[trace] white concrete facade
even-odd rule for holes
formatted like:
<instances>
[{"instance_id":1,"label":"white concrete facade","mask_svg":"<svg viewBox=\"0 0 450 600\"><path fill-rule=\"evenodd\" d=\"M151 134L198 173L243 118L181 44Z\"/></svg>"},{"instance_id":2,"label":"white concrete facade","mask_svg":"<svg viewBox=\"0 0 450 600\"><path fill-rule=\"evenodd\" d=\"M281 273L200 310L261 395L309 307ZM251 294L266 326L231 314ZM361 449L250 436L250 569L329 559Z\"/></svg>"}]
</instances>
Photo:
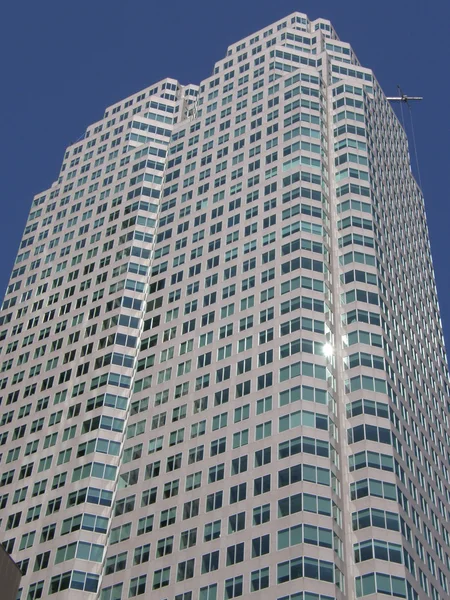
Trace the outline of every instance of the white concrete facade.
<instances>
[{"instance_id":1,"label":"white concrete facade","mask_svg":"<svg viewBox=\"0 0 450 600\"><path fill-rule=\"evenodd\" d=\"M295 13L233 45L200 87L166 79L107 109L103 119L89 127L84 138L67 149L58 180L34 201L1 311L0 498L2 544L23 569L20 600L73 598L179 600L210 600L263 597L267 600L348 600L361 597L448 598L450 560L447 506L450 500L448 403L448 372L422 195L411 173L406 136L370 69L361 66L348 43L340 42L329 21Z\"/></svg>"}]
</instances>

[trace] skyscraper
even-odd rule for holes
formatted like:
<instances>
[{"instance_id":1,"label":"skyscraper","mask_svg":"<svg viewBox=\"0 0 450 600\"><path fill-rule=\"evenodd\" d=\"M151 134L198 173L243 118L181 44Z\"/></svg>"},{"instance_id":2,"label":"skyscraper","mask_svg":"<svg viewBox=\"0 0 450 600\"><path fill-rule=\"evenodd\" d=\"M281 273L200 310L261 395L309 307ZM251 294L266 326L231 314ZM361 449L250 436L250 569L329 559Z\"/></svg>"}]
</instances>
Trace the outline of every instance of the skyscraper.
<instances>
[{"instance_id":1,"label":"skyscraper","mask_svg":"<svg viewBox=\"0 0 450 600\"><path fill-rule=\"evenodd\" d=\"M273 600L349 600L362 597L448 598L450 569L448 510L450 442L448 372L422 195L411 173L406 136L371 70L361 66L349 44L339 40L329 21L295 13L231 46L200 87L164 80L108 108L101 120L88 128L83 139L67 148L57 182L35 197L1 311L0 499L2 543L23 570L20 599L63 598L182 600L229 600L240 597Z\"/></svg>"}]
</instances>

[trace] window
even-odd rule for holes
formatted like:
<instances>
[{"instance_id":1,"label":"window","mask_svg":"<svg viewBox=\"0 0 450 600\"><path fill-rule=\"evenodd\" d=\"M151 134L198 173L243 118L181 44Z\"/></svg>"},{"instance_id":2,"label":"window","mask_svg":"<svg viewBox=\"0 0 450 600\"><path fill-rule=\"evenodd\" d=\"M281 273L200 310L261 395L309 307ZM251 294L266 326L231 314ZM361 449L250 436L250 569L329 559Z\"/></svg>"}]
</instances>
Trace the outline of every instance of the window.
<instances>
[{"instance_id":1,"label":"window","mask_svg":"<svg viewBox=\"0 0 450 600\"><path fill-rule=\"evenodd\" d=\"M208 542L212 540L220 538L221 532L221 522L222 521L219 520L206 524L204 530L204 542Z\"/></svg>"},{"instance_id":2,"label":"window","mask_svg":"<svg viewBox=\"0 0 450 600\"><path fill-rule=\"evenodd\" d=\"M229 388L225 388L225 389L219 391L215 393L214 398L214 406L217 406L223 404L228 403L229 399Z\"/></svg>"},{"instance_id":3,"label":"window","mask_svg":"<svg viewBox=\"0 0 450 600\"><path fill-rule=\"evenodd\" d=\"M199 600L217 600L217 584L213 584L208 586L200 588Z\"/></svg>"},{"instance_id":4,"label":"window","mask_svg":"<svg viewBox=\"0 0 450 600\"><path fill-rule=\"evenodd\" d=\"M226 438L221 438L212 442L211 443L210 456L214 456L218 454L222 453L226 451Z\"/></svg>"},{"instance_id":5,"label":"window","mask_svg":"<svg viewBox=\"0 0 450 600\"><path fill-rule=\"evenodd\" d=\"M252 366L252 361L251 357L237 362L237 375L240 375L247 372L251 370Z\"/></svg>"},{"instance_id":6,"label":"window","mask_svg":"<svg viewBox=\"0 0 450 600\"><path fill-rule=\"evenodd\" d=\"M246 517L246 512L241 512L230 516L228 522L228 533L231 534L245 529Z\"/></svg>"},{"instance_id":7,"label":"window","mask_svg":"<svg viewBox=\"0 0 450 600\"><path fill-rule=\"evenodd\" d=\"M253 495L256 496L269 492L271 488L271 478L270 473L261 477L256 478L254 481L254 490Z\"/></svg>"},{"instance_id":8,"label":"window","mask_svg":"<svg viewBox=\"0 0 450 600\"><path fill-rule=\"evenodd\" d=\"M244 455L246 456L241 456L234 459L232 459L231 466L231 475L235 475L241 473L246 472L248 468L248 455Z\"/></svg>"},{"instance_id":9,"label":"window","mask_svg":"<svg viewBox=\"0 0 450 600\"><path fill-rule=\"evenodd\" d=\"M102 545L78 541L58 548L56 553L55 564L58 564L67 560L69 560L75 557L96 562L102 562L102 560L104 549Z\"/></svg>"},{"instance_id":10,"label":"window","mask_svg":"<svg viewBox=\"0 0 450 600\"><path fill-rule=\"evenodd\" d=\"M177 582L183 581L192 578L194 575L194 569L195 559L188 559L190 560L180 562L177 567Z\"/></svg>"},{"instance_id":11,"label":"window","mask_svg":"<svg viewBox=\"0 0 450 600\"><path fill-rule=\"evenodd\" d=\"M195 517L199 514L199 506L200 500L198 499L194 499L196 500L189 501L183 504L183 519L184 520Z\"/></svg>"},{"instance_id":12,"label":"window","mask_svg":"<svg viewBox=\"0 0 450 600\"><path fill-rule=\"evenodd\" d=\"M178 593L175 597L175 600L192 600L192 593L193 592L189 591L179 594Z\"/></svg>"},{"instance_id":13,"label":"window","mask_svg":"<svg viewBox=\"0 0 450 600\"><path fill-rule=\"evenodd\" d=\"M207 396L196 400L194 400L194 411L193 409L194 414L196 414L203 411L207 409L208 403L208 398Z\"/></svg>"},{"instance_id":14,"label":"window","mask_svg":"<svg viewBox=\"0 0 450 600\"><path fill-rule=\"evenodd\" d=\"M181 428L181 429L171 432L169 436L169 446L177 445L178 444L183 442L184 440L184 428Z\"/></svg>"},{"instance_id":15,"label":"window","mask_svg":"<svg viewBox=\"0 0 450 600\"><path fill-rule=\"evenodd\" d=\"M140 519L139 519L136 532L136 535L143 535L144 533L148 533L153 530L153 525L154 517L153 515L149 515Z\"/></svg>"},{"instance_id":16,"label":"window","mask_svg":"<svg viewBox=\"0 0 450 600\"><path fill-rule=\"evenodd\" d=\"M235 409L234 414L234 423L239 422L243 420L247 420L249 418L250 412L250 406L251 405L247 404L242 406Z\"/></svg>"},{"instance_id":17,"label":"window","mask_svg":"<svg viewBox=\"0 0 450 600\"><path fill-rule=\"evenodd\" d=\"M35 562L33 570L35 572L39 570L45 569L48 566L49 562L50 555L50 551L48 551L43 553L36 556Z\"/></svg>"},{"instance_id":18,"label":"window","mask_svg":"<svg viewBox=\"0 0 450 600\"><path fill-rule=\"evenodd\" d=\"M272 425L271 421L269 421L262 424L256 426L256 440L260 440L270 436L272 431Z\"/></svg>"},{"instance_id":19,"label":"window","mask_svg":"<svg viewBox=\"0 0 450 600\"><path fill-rule=\"evenodd\" d=\"M235 545L229 546L226 551L226 566L233 565L240 562L243 562L244 558L244 541Z\"/></svg>"},{"instance_id":20,"label":"window","mask_svg":"<svg viewBox=\"0 0 450 600\"><path fill-rule=\"evenodd\" d=\"M235 393L237 398L247 395L251 393L251 380L250 380L245 381L245 382L237 384Z\"/></svg>"},{"instance_id":21,"label":"window","mask_svg":"<svg viewBox=\"0 0 450 600\"><path fill-rule=\"evenodd\" d=\"M225 589L224 600L229 600L243 595L243 575L225 580Z\"/></svg>"},{"instance_id":22,"label":"window","mask_svg":"<svg viewBox=\"0 0 450 600\"><path fill-rule=\"evenodd\" d=\"M262 449L255 452L255 458L254 467L258 467L262 466L271 462L271 447L267 447L267 448Z\"/></svg>"},{"instance_id":23,"label":"window","mask_svg":"<svg viewBox=\"0 0 450 600\"><path fill-rule=\"evenodd\" d=\"M172 536L158 540L157 544L156 557L159 558L166 555L171 554L173 550L173 536Z\"/></svg>"},{"instance_id":24,"label":"window","mask_svg":"<svg viewBox=\"0 0 450 600\"><path fill-rule=\"evenodd\" d=\"M256 414L258 415L268 411L272 410L272 396L268 396L268 397L261 399L257 401L256 410Z\"/></svg>"},{"instance_id":25,"label":"window","mask_svg":"<svg viewBox=\"0 0 450 600\"><path fill-rule=\"evenodd\" d=\"M238 351L239 353L252 348L252 340L253 340L252 336L248 336L248 337L242 339L238 341Z\"/></svg>"},{"instance_id":26,"label":"window","mask_svg":"<svg viewBox=\"0 0 450 600\"><path fill-rule=\"evenodd\" d=\"M221 508L223 504L223 491L220 491L207 495L206 500L206 512L208 512Z\"/></svg>"},{"instance_id":27,"label":"window","mask_svg":"<svg viewBox=\"0 0 450 600\"><path fill-rule=\"evenodd\" d=\"M131 598L145 593L146 587L146 583L147 575L140 575L142 576L135 577L130 580L129 591L128 597Z\"/></svg>"},{"instance_id":28,"label":"window","mask_svg":"<svg viewBox=\"0 0 450 600\"><path fill-rule=\"evenodd\" d=\"M204 446L202 445L197 447L193 448L190 449L188 455L188 464L192 464L199 461L203 460L204 456Z\"/></svg>"},{"instance_id":29,"label":"window","mask_svg":"<svg viewBox=\"0 0 450 600\"><path fill-rule=\"evenodd\" d=\"M261 589L268 588L269 586L269 568L267 567L251 572L251 591L257 591Z\"/></svg>"},{"instance_id":30,"label":"window","mask_svg":"<svg viewBox=\"0 0 450 600\"><path fill-rule=\"evenodd\" d=\"M145 544L147 545L141 546L136 548L134 552L133 563L133 565L137 565L149 561L150 551L150 544Z\"/></svg>"},{"instance_id":31,"label":"window","mask_svg":"<svg viewBox=\"0 0 450 600\"><path fill-rule=\"evenodd\" d=\"M208 483L210 483L224 479L224 463L220 463L222 464L211 466L208 473Z\"/></svg>"},{"instance_id":32,"label":"window","mask_svg":"<svg viewBox=\"0 0 450 600\"><path fill-rule=\"evenodd\" d=\"M36 600L43 597L42 596L44 585L44 581L42 581L35 583L31 584L29 588L27 600Z\"/></svg>"},{"instance_id":33,"label":"window","mask_svg":"<svg viewBox=\"0 0 450 600\"><path fill-rule=\"evenodd\" d=\"M212 424L212 430L214 431L218 429L223 428L227 426L227 421L228 413L223 413L213 417Z\"/></svg>"},{"instance_id":34,"label":"window","mask_svg":"<svg viewBox=\"0 0 450 600\"><path fill-rule=\"evenodd\" d=\"M261 506L253 508L253 525L256 526L270 521L270 504L266 504Z\"/></svg>"},{"instance_id":35,"label":"window","mask_svg":"<svg viewBox=\"0 0 450 600\"><path fill-rule=\"evenodd\" d=\"M237 448L248 444L249 438L249 431L250 430L247 429L240 431L233 434L233 448Z\"/></svg>"},{"instance_id":36,"label":"window","mask_svg":"<svg viewBox=\"0 0 450 600\"><path fill-rule=\"evenodd\" d=\"M126 568L127 552L124 552L117 555L112 556L106 559L105 568L105 575L108 575L118 571L124 570Z\"/></svg>"},{"instance_id":37,"label":"window","mask_svg":"<svg viewBox=\"0 0 450 600\"><path fill-rule=\"evenodd\" d=\"M173 481L165 483L164 486L163 493L163 497L164 499L179 495L178 494L179 488L179 479Z\"/></svg>"},{"instance_id":38,"label":"window","mask_svg":"<svg viewBox=\"0 0 450 600\"><path fill-rule=\"evenodd\" d=\"M279 584L299 578L306 577L323 581L334 582L334 572L333 563L327 561L306 557L299 557L277 564L277 583Z\"/></svg>"},{"instance_id":39,"label":"window","mask_svg":"<svg viewBox=\"0 0 450 600\"><path fill-rule=\"evenodd\" d=\"M376 593L399 597L406 598L406 585L404 579L383 573L370 573L365 575L356 577L356 596L358 597L369 595ZM423 589L428 587L425 581L421 581Z\"/></svg>"},{"instance_id":40,"label":"window","mask_svg":"<svg viewBox=\"0 0 450 600\"><path fill-rule=\"evenodd\" d=\"M170 567L167 567L162 569L154 571L153 583L152 588L153 590L168 586L170 578Z\"/></svg>"},{"instance_id":41,"label":"window","mask_svg":"<svg viewBox=\"0 0 450 600\"><path fill-rule=\"evenodd\" d=\"M380 540L372 540L372 539L354 545L354 550L355 562L357 563L374 558L379 558L382 560L387 560L391 562L402 563L402 548L397 544ZM428 561L432 560L431 556L427 553ZM319 545L325 545L319 541ZM330 543L331 539L327 541Z\"/></svg>"},{"instance_id":42,"label":"window","mask_svg":"<svg viewBox=\"0 0 450 600\"><path fill-rule=\"evenodd\" d=\"M265 535L252 539L252 558L259 557L266 554L269 554L270 550L270 533Z\"/></svg>"},{"instance_id":43,"label":"window","mask_svg":"<svg viewBox=\"0 0 450 600\"><path fill-rule=\"evenodd\" d=\"M183 531L180 536L180 550L195 546L197 539L197 527L192 529Z\"/></svg>"},{"instance_id":44,"label":"window","mask_svg":"<svg viewBox=\"0 0 450 600\"><path fill-rule=\"evenodd\" d=\"M52 525L44 526L41 533L40 542L41 543L54 539L54 537L56 529L56 524L50 524Z\"/></svg>"},{"instance_id":45,"label":"window","mask_svg":"<svg viewBox=\"0 0 450 600\"><path fill-rule=\"evenodd\" d=\"M189 475L186 478L186 491L189 491L197 488L201 486L201 479L202 473L201 471L197 472L197 473Z\"/></svg>"},{"instance_id":46,"label":"window","mask_svg":"<svg viewBox=\"0 0 450 600\"><path fill-rule=\"evenodd\" d=\"M28 508L26 519L26 523L39 519L41 511L42 505L40 504L33 507ZM7 525L6 529L17 527L19 524L21 513L17 513L8 517ZM9 527L10 523L12 525Z\"/></svg>"},{"instance_id":47,"label":"window","mask_svg":"<svg viewBox=\"0 0 450 600\"><path fill-rule=\"evenodd\" d=\"M59 511L61 506L61 497L60 497L49 500L47 507L46 515L47 515L53 514Z\"/></svg>"},{"instance_id":48,"label":"window","mask_svg":"<svg viewBox=\"0 0 450 600\"><path fill-rule=\"evenodd\" d=\"M371 509L363 509L352 514L352 522L353 530L357 530L372 526L396 531L400 530L399 514L393 512L385 511L373 508Z\"/></svg>"},{"instance_id":49,"label":"window","mask_svg":"<svg viewBox=\"0 0 450 600\"><path fill-rule=\"evenodd\" d=\"M230 488L230 501L229 499L230 504L232 504L246 499L247 491L247 486L246 482L239 484Z\"/></svg>"},{"instance_id":50,"label":"window","mask_svg":"<svg viewBox=\"0 0 450 600\"><path fill-rule=\"evenodd\" d=\"M171 456L167 458L166 471L166 472L170 472L177 469L181 468L182 460L182 453L178 453L178 454Z\"/></svg>"},{"instance_id":51,"label":"window","mask_svg":"<svg viewBox=\"0 0 450 600\"><path fill-rule=\"evenodd\" d=\"M203 555L202 558L201 574L211 572L217 570L219 567L219 550Z\"/></svg>"},{"instance_id":52,"label":"window","mask_svg":"<svg viewBox=\"0 0 450 600\"><path fill-rule=\"evenodd\" d=\"M165 527L175 523L176 519L176 507L172 507L172 508L165 510L164 509L161 513L160 522L160 528ZM142 520L141 518L140 521Z\"/></svg>"}]
</instances>

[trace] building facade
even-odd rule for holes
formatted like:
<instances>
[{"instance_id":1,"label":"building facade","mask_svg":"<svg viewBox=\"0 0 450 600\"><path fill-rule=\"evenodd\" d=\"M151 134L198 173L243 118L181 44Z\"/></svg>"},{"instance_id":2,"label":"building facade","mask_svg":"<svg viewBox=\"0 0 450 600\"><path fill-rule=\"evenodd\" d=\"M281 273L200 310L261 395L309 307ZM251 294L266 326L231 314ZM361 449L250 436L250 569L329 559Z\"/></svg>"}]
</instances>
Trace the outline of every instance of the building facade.
<instances>
[{"instance_id":1,"label":"building facade","mask_svg":"<svg viewBox=\"0 0 450 600\"><path fill-rule=\"evenodd\" d=\"M295 13L232 46L200 87L166 79L108 108L101 120L88 128L83 139L67 148L57 182L35 197L1 310L0 498L2 543L24 573L18 598L93 599L211 600L262 597L268 600L350 600L361 597L448 598L450 569L448 506L450 501L448 372L422 195L411 173L406 136L371 70L360 65L350 45L339 40L330 22Z\"/></svg>"}]
</instances>

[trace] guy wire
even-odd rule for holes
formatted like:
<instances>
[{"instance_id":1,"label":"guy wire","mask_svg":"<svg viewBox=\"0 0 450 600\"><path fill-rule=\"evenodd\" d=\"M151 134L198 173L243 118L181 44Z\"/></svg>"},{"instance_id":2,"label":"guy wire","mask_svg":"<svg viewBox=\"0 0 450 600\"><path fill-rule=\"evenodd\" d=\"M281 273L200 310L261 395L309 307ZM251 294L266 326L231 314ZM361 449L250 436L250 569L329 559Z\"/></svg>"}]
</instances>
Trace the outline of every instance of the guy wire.
<instances>
[{"instance_id":1,"label":"guy wire","mask_svg":"<svg viewBox=\"0 0 450 600\"><path fill-rule=\"evenodd\" d=\"M409 104L408 105L410 118L412 135L413 145L414 149L416 166L418 175L419 185L422 191L423 191L422 186L420 170L418 156L416 141L415 137L415 133L413 121L411 108Z\"/></svg>"}]
</instances>

